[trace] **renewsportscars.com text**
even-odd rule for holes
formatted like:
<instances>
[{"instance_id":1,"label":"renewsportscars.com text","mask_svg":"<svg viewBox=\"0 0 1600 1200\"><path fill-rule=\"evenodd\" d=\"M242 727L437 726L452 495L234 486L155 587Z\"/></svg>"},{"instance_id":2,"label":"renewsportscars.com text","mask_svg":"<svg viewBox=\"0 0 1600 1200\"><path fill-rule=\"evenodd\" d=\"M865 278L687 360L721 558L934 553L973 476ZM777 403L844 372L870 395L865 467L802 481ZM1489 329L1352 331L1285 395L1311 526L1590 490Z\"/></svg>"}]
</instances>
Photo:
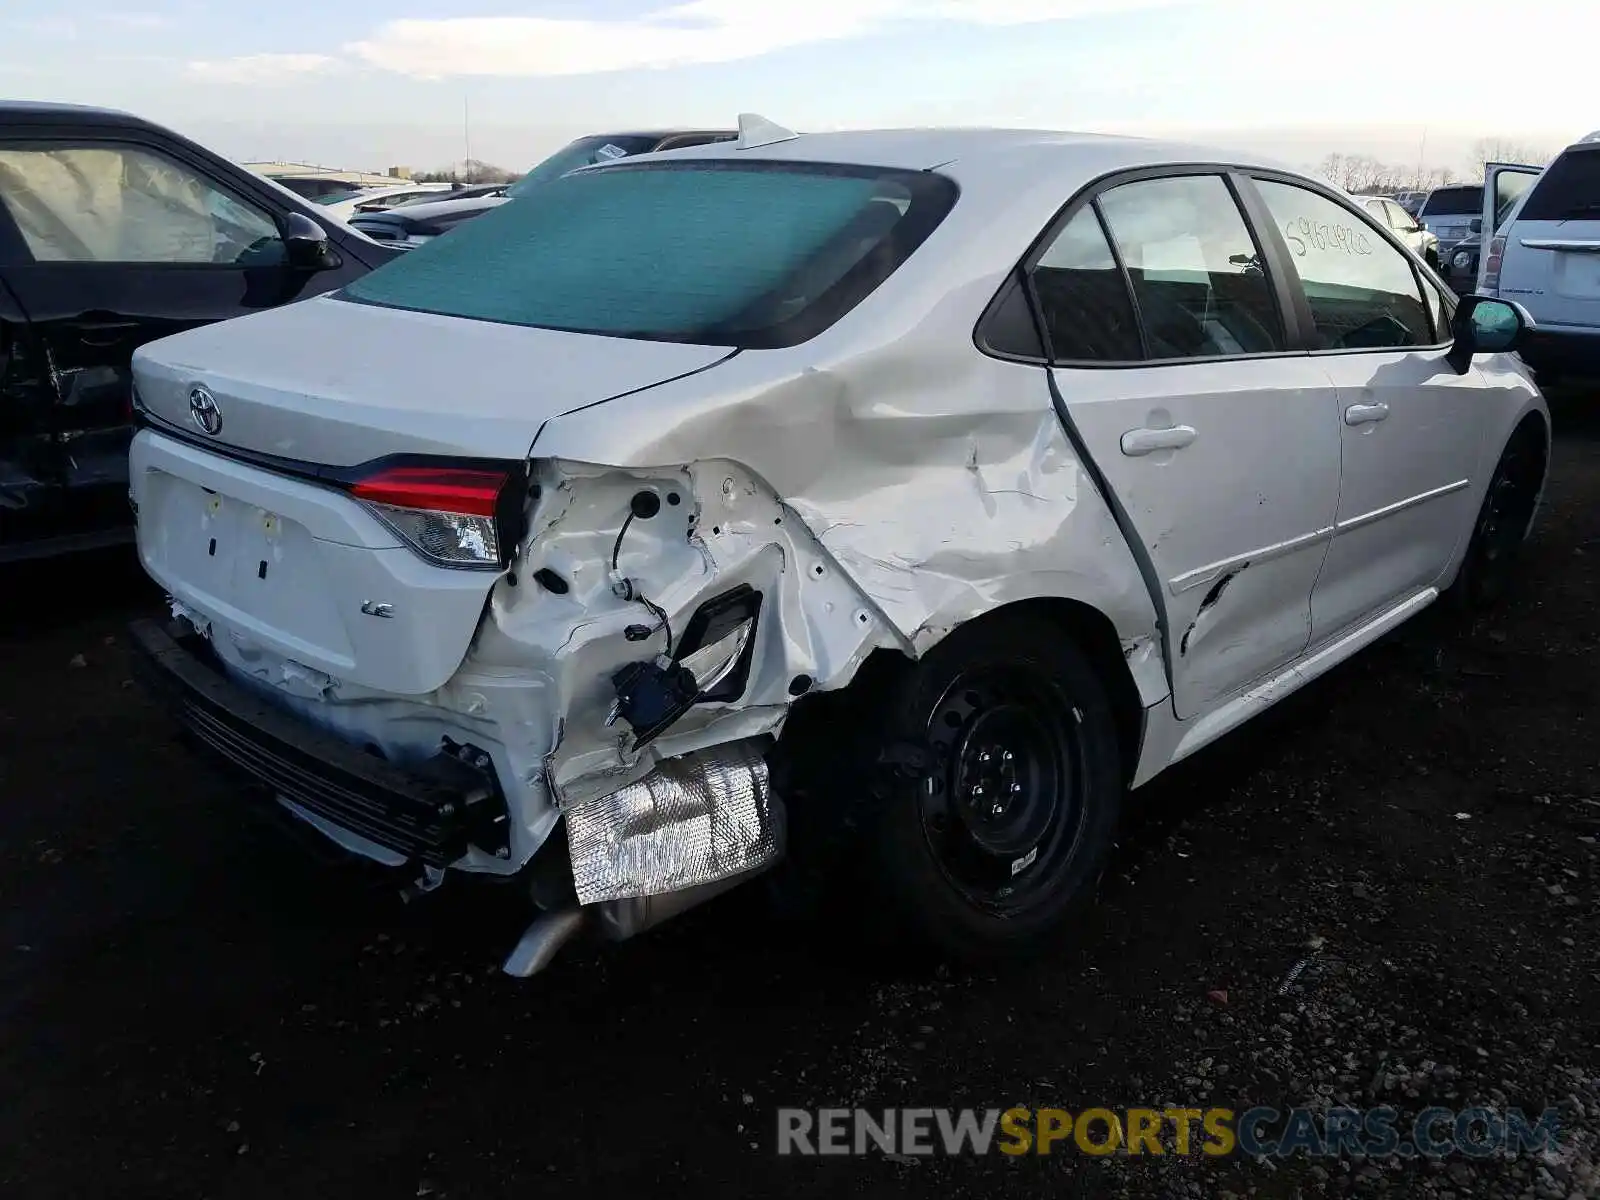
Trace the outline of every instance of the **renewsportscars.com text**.
<instances>
[{"instance_id":1,"label":"renewsportscars.com text","mask_svg":"<svg viewBox=\"0 0 1600 1200\"><path fill-rule=\"evenodd\" d=\"M962 1109L939 1108L778 1110L777 1151L780 1155L1048 1155L1054 1153L1225 1156L1240 1153L1253 1157L1445 1157L1457 1154L1471 1158L1554 1150L1558 1139L1558 1110L1548 1109L1531 1119L1519 1110L1429 1108L1406 1120L1394 1108L1333 1108L1325 1112L1260 1106L1239 1112L1224 1108L1089 1108L1076 1112L1058 1108Z\"/></svg>"}]
</instances>

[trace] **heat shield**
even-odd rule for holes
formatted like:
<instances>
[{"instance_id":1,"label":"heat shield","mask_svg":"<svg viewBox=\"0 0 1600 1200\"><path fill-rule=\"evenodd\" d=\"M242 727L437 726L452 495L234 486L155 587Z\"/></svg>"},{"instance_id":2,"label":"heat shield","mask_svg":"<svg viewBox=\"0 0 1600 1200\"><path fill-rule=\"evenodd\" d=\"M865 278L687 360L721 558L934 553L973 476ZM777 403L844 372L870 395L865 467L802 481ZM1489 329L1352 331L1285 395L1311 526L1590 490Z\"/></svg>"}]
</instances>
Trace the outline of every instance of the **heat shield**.
<instances>
[{"instance_id":1,"label":"heat shield","mask_svg":"<svg viewBox=\"0 0 1600 1200\"><path fill-rule=\"evenodd\" d=\"M666 761L643 779L616 792L580 802L566 810L569 849L578 901L584 904L672 892L749 873L772 864L783 854L785 827L781 802L771 793L762 740L736 743Z\"/></svg>"}]
</instances>

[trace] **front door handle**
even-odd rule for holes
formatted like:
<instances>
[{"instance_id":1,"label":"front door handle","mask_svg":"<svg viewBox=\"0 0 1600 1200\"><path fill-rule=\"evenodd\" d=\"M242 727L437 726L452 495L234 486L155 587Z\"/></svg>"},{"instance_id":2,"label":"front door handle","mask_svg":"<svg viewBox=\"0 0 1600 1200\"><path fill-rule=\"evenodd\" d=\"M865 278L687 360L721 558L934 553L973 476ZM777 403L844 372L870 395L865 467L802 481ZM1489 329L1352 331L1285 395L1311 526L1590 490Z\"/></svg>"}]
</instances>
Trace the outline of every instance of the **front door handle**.
<instances>
[{"instance_id":1,"label":"front door handle","mask_svg":"<svg viewBox=\"0 0 1600 1200\"><path fill-rule=\"evenodd\" d=\"M1347 407L1344 413L1344 421L1347 426L1354 426L1381 421L1387 418L1389 414L1389 407L1385 402L1367 405L1360 404Z\"/></svg>"},{"instance_id":2,"label":"front door handle","mask_svg":"<svg viewBox=\"0 0 1600 1200\"><path fill-rule=\"evenodd\" d=\"M1159 450L1177 450L1189 446L1197 437L1197 431L1192 427L1183 425L1161 428L1141 428L1128 431L1121 436L1120 447L1123 454L1129 456L1143 456Z\"/></svg>"}]
</instances>

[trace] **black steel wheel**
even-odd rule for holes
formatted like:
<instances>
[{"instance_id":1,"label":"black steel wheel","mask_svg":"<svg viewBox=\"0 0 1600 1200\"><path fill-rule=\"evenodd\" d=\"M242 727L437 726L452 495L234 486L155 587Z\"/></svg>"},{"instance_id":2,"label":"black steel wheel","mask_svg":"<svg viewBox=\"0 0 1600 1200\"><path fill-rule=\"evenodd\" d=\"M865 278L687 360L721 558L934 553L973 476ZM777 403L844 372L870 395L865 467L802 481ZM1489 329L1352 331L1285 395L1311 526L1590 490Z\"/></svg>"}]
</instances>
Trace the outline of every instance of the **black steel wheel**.
<instances>
[{"instance_id":1,"label":"black steel wheel","mask_svg":"<svg viewBox=\"0 0 1600 1200\"><path fill-rule=\"evenodd\" d=\"M1514 579L1516 563L1535 513L1545 475L1545 448L1540 426L1534 421L1519 426L1505 447L1488 487L1458 575L1450 591L1458 606L1472 610L1486 609L1501 601Z\"/></svg>"},{"instance_id":2,"label":"black steel wheel","mask_svg":"<svg viewBox=\"0 0 1600 1200\"><path fill-rule=\"evenodd\" d=\"M869 877L880 885L885 903L879 907L900 933L957 959L984 959L1031 949L1092 886L1111 844L1124 783L1115 722L1107 692L1086 657L1062 630L1036 617L998 615L960 628L911 669L885 706L880 746L916 746L919 767L896 778L874 799Z\"/></svg>"}]
</instances>

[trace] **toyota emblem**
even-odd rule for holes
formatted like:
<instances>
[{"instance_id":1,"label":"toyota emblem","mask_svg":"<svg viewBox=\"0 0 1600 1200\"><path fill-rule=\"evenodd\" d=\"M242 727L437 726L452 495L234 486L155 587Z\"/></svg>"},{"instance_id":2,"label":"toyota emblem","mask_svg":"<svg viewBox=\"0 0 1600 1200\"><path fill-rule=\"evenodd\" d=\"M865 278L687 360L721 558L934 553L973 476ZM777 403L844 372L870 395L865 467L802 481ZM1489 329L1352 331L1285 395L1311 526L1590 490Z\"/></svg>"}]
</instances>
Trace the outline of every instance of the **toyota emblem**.
<instances>
[{"instance_id":1,"label":"toyota emblem","mask_svg":"<svg viewBox=\"0 0 1600 1200\"><path fill-rule=\"evenodd\" d=\"M197 386L189 392L189 405L191 418L197 427L207 435L215 436L220 433L223 421L220 409L213 395L205 387Z\"/></svg>"}]
</instances>

